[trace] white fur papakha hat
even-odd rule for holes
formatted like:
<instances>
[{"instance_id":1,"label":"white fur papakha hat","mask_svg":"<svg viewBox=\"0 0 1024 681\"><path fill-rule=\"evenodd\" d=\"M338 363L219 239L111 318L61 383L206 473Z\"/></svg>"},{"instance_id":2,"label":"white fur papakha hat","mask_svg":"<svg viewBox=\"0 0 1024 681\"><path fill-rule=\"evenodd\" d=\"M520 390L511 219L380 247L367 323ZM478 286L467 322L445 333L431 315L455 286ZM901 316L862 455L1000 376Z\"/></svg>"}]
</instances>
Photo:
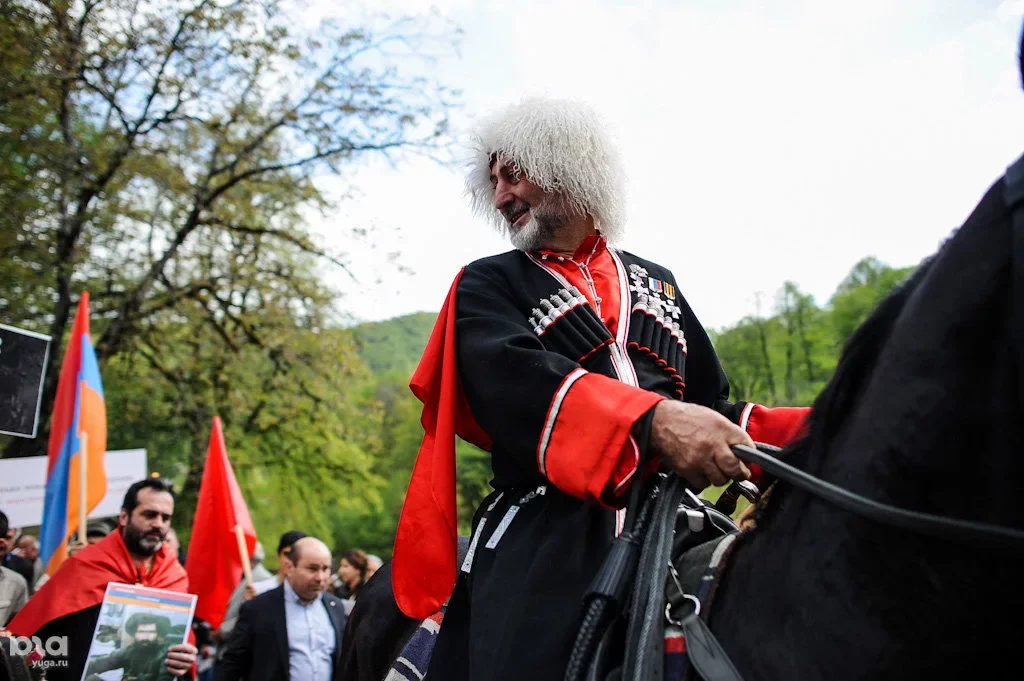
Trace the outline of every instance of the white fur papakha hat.
<instances>
[{"instance_id":1,"label":"white fur papakha hat","mask_svg":"<svg viewBox=\"0 0 1024 681\"><path fill-rule=\"evenodd\" d=\"M467 187L475 212L486 217L498 228L504 227L504 219L494 206L494 189L490 182L490 160L493 153L510 162L543 190L564 195L574 210L591 215L598 230L612 242L621 236L624 226L623 179L619 159L596 112L577 101L546 98L529 98L500 110L482 120L473 137Z\"/></svg>"}]
</instances>

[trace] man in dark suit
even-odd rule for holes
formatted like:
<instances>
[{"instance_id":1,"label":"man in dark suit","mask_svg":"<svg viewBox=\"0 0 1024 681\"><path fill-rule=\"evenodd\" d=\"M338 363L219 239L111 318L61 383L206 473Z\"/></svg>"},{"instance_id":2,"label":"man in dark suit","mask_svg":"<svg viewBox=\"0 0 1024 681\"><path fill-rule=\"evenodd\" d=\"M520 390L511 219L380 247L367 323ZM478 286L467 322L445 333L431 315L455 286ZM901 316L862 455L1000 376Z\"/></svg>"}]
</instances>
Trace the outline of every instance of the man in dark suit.
<instances>
[{"instance_id":1,"label":"man in dark suit","mask_svg":"<svg viewBox=\"0 0 1024 681\"><path fill-rule=\"evenodd\" d=\"M215 681L337 681L340 677L339 661L346 618L341 599L323 593L332 579L330 550L318 539L307 537L296 542L292 550L292 564L282 585L243 603L222 659L215 666Z\"/></svg>"}]
</instances>

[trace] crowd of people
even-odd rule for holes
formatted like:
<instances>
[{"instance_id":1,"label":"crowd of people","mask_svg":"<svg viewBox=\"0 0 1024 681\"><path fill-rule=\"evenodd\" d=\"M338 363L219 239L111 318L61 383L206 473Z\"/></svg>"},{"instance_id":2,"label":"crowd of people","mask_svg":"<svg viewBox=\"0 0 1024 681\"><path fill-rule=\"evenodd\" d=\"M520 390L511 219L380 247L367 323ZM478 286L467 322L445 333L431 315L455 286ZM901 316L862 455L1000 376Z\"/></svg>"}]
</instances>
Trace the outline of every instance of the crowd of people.
<instances>
[{"instance_id":1,"label":"crowd of people","mask_svg":"<svg viewBox=\"0 0 1024 681\"><path fill-rule=\"evenodd\" d=\"M122 679L176 678L193 668L198 679L230 681L236 679L331 679L339 660L346 619L362 587L383 563L381 558L358 549L346 550L336 559L324 542L297 529L282 534L277 545L277 574L266 569L263 546L258 542L252 560L252 582L239 581L218 628L196 617L186 641L171 641L166 627L134 620L129 644L98 661L88 657L106 586L113 581L188 592L188 581L178 537L171 525L175 500L172 484L163 478L148 478L131 485L123 501L121 515L114 524L93 521L88 527L86 541L69 545L68 558L48 580L35 537L10 526L7 515L0 511L0 631L9 636L68 637L63 659L50 659L45 678L51 680L97 678L104 670L123 669Z\"/></svg>"}]
</instances>

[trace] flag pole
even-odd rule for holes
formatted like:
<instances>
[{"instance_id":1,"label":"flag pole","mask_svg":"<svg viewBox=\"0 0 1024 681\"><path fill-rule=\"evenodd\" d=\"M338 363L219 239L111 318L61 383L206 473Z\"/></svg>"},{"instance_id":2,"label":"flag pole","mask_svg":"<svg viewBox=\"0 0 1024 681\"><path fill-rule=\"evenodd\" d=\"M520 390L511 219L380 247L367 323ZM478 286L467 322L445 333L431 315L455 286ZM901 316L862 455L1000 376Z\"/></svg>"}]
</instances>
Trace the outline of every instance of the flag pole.
<instances>
[{"instance_id":1,"label":"flag pole","mask_svg":"<svg viewBox=\"0 0 1024 681\"><path fill-rule=\"evenodd\" d=\"M243 569L243 573L246 585L247 586L251 585L253 582L250 562L246 546L244 531L241 524L235 524L235 530L239 552Z\"/></svg>"},{"instance_id":2,"label":"flag pole","mask_svg":"<svg viewBox=\"0 0 1024 681\"><path fill-rule=\"evenodd\" d=\"M88 468L88 436L86 431L82 431L79 436L80 441L79 462L79 512L78 541L82 543L86 543L86 519Z\"/></svg>"}]
</instances>

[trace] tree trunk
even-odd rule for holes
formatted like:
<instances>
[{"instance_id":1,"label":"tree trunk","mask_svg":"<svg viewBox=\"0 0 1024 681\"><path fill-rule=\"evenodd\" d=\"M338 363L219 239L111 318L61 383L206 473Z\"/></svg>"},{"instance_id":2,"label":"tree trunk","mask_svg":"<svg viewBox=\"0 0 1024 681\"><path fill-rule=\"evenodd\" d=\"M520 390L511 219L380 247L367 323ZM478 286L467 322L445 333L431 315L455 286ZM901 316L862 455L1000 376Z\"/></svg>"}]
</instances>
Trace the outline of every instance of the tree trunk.
<instances>
[{"instance_id":1,"label":"tree trunk","mask_svg":"<svg viewBox=\"0 0 1024 681\"><path fill-rule=\"evenodd\" d=\"M785 393L787 404L793 404L795 398L795 394L793 376L793 368L794 340L791 326L788 330L788 334L786 346L786 362L785 385Z\"/></svg>"},{"instance_id":2,"label":"tree trunk","mask_svg":"<svg viewBox=\"0 0 1024 681\"><path fill-rule=\"evenodd\" d=\"M195 514L199 491L206 462L212 419L208 408L198 404L189 415L188 424L190 437L189 456L189 469L175 507L176 510L174 524L189 534Z\"/></svg>"},{"instance_id":3,"label":"tree trunk","mask_svg":"<svg viewBox=\"0 0 1024 681\"><path fill-rule=\"evenodd\" d=\"M805 367L808 381L812 383L815 379L811 354L811 345L806 333L803 315L804 306L801 304L798 309L798 314L797 318L798 322L798 331L801 345L803 350Z\"/></svg>"},{"instance_id":4,"label":"tree trunk","mask_svg":"<svg viewBox=\"0 0 1024 681\"><path fill-rule=\"evenodd\" d=\"M758 332L763 363L765 368L770 393L773 403L777 400L776 388L768 351L766 334L763 320L758 319L755 322Z\"/></svg>"}]
</instances>

